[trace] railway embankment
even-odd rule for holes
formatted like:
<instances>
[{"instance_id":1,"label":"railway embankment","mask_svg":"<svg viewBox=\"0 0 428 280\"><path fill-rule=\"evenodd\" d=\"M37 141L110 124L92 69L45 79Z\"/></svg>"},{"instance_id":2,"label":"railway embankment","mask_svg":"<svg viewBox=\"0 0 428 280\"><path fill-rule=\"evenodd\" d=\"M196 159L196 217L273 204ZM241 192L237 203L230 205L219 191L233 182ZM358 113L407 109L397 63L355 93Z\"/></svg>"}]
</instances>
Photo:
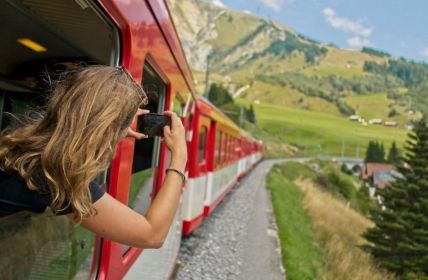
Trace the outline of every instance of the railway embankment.
<instances>
[{"instance_id":1,"label":"railway embankment","mask_svg":"<svg viewBox=\"0 0 428 280\"><path fill-rule=\"evenodd\" d=\"M184 239L181 246L178 261L178 269L175 276L175 280L195 279L285 279L285 272L282 266L280 248L275 221L272 210L271 200L267 191L265 178L268 171L279 160L265 160L258 164L246 177L242 178L240 182L217 208L190 237Z\"/></svg>"}]
</instances>

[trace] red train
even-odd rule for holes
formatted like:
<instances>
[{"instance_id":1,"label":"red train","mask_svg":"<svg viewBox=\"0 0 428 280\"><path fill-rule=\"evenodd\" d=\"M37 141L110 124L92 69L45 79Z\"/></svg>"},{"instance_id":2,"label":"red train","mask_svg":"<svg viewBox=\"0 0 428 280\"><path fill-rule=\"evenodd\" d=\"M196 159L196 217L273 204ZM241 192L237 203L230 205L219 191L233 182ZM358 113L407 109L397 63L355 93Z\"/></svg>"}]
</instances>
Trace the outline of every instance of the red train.
<instances>
[{"instance_id":1,"label":"red train","mask_svg":"<svg viewBox=\"0 0 428 280\"><path fill-rule=\"evenodd\" d=\"M1 41L0 46L0 129L7 127L14 120L7 117L5 112L20 113L44 104L44 83L42 72L71 69L82 63L125 66L137 82L145 88L149 98L148 108L153 112L161 112L167 109L173 110L181 116L186 128L189 151L188 179L183 191L181 205L167 239L162 249L143 251L97 237L82 228L76 227L65 217L54 217L50 214L36 215L24 212L0 220L0 275L5 279L143 279L163 279L169 276L178 253L181 235L187 235L194 231L222 200L239 178L262 158L262 144L243 131L207 100L196 96L192 76L183 52L166 3L159 0L102 0L98 1L82 0L67 1L57 0L0 0ZM99 181L112 196L143 214L161 186L165 169L169 163L169 154L158 138L137 141L126 139L120 143L109 170L99 176Z\"/></svg>"}]
</instances>

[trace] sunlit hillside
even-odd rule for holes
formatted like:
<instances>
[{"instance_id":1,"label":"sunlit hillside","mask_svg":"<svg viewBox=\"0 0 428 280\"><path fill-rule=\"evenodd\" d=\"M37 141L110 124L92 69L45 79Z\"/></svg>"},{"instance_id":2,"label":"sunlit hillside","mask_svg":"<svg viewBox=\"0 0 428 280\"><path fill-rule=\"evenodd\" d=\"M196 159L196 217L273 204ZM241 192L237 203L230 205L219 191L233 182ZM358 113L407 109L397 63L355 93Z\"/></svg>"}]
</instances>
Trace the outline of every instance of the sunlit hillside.
<instances>
[{"instance_id":1,"label":"sunlit hillside","mask_svg":"<svg viewBox=\"0 0 428 280\"><path fill-rule=\"evenodd\" d=\"M351 115L358 114L367 122L371 119L380 119L384 122L392 122L397 124L398 128L380 129L388 141L396 140L400 143L406 130L412 121L420 117L419 111L428 109L424 96L425 92L417 87L419 80L408 81L399 74L406 71L411 72L428 73L428 67L403 60L398 60L383 52L368 47L361 51L340 49L333 45L319 42L298 33L288 26L249 14L236 12L200 0L169 0L176 26L190 65L193 70L199 93L205 92L205 74L209 68L209 81L224 84L235 98L240 98L255 104L268 104L301 110L323 113L345 119ZM364 145L371 138L369 136L355 141ZM398 71L387 67L393 63L401 67ZM312 146L306 146L305 150L311 150ZM265 130L270 128L261 126Z\"/></svg>"}]
</instances>

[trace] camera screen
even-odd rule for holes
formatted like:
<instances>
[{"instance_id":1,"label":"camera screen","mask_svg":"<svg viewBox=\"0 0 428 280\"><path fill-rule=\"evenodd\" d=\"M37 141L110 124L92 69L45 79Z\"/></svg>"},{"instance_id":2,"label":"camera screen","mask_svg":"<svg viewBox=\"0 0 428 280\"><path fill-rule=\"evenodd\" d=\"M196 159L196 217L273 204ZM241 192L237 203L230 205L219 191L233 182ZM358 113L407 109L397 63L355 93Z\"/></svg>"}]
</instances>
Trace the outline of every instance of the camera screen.
<instances>
[{"instance_id":1,"label":"camera screen","mask_svg":"<svg viewBox=\"0 0 428 280\"><path fill-rule=\"evenodd\" d=\"M163 136L163 130L164 126L169 125L171 124L171 120L170 117L164 115L156 114L145 114L141 116L141 121L139 125L139 131L144 134L148 136L148 137Z\"/></svg>"}]
</instances>

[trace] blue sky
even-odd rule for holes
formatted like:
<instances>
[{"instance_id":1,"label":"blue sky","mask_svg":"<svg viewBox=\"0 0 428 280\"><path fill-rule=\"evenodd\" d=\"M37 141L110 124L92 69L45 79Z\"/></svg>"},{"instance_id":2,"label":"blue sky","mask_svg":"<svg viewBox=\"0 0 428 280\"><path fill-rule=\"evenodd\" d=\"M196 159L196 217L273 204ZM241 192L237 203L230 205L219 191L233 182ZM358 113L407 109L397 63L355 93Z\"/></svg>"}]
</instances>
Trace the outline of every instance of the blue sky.
<instances>
[{"instance_id":1,"label":"blue sky","mask_svg":"<svg viewBox=\"0 0 428 280\"><path fill-rule=\"evenodd\" d=\"M428 0L305 0L205 0L208 2L212 2L218 5L223 5L234 10L253 14L258 16L267 17L283 23L302 34L325 43L332 43L343 48L360 49L363 45L386 51L396 57L402 56L412 60L428 62Z\"/></svg>"}]
</instances>

